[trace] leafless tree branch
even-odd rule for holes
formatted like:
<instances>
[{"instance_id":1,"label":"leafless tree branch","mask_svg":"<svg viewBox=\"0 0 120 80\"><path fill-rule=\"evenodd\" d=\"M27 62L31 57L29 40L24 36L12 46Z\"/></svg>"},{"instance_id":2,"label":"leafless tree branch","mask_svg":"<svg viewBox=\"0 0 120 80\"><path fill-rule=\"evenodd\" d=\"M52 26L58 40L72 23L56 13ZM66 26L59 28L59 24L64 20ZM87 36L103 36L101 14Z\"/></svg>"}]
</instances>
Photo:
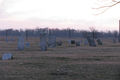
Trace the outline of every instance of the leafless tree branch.
<instances>
[{"instance_id":1,"label":"leafless tree branch","mask_svg":"<svg viewBox=\"0 0 120 80\"><path fill-rule=\"evenodd\" d=\"M100 9L104 9L104 8L106 9L101 12L102 13L96 14L93 15L99 15L105 12L110 8L120 3L120 1L111 0L113 1L107 5L98 7L96 8L91 8L94 9L99 10Z\"/></svg>"}]
</instances>

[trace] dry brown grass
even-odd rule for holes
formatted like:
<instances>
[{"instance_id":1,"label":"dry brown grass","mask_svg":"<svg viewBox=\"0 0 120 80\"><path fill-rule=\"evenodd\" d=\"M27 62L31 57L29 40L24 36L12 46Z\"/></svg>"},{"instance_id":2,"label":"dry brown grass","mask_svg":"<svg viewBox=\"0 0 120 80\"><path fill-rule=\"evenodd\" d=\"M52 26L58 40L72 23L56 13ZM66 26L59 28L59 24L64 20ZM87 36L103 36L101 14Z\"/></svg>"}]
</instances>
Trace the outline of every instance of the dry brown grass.
<instances>
[{"instance_id":1,"label":"dry brown grass","mask_svg":"<svg viewBox=\"0 0 120 80\"><path fill-rule=\"evenodd\" d=\"M13 60L0 60L0 80L119 80L120 78L120 43L112 43L112 40L107 39L102 39L104 45L98 45L95 47L91 47L88 45L84 45L82 42L80 47L79 45L78 47L73 44L71 44L67 43L67 38L62 39L60 38L56 39L63 41L62 44L63 42L62 46L58 46L55 48L48 48L48 50L46 51L41 51L39 45L38 46L39 40L39 38L29 38L28 42L30 42L30 47L28 48L26 48L22 51L18 51L17 48L17 38L15 38L15 42L10 42L6 43L5 41L5 37L1 37L0 42L0 57L1 59L4 53L13 53ZM80 39L75 39L78 40Z\"/></svg>"}]
</instances>

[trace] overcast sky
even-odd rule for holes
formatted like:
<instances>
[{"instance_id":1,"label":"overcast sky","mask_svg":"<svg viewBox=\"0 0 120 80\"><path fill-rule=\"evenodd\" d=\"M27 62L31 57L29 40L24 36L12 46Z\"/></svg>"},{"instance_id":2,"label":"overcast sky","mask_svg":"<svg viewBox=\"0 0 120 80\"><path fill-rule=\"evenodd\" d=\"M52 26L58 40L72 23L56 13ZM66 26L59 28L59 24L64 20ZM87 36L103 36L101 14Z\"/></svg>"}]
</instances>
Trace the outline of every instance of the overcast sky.
<instances>
[{"instance_id":1,"label":"overcast sky","mask_svg":"<svg viewBox=\"0 0 120 80\"><path fill-rule=\"evenodd\" d=\"M98 30L118 30L119 28L120 10L119 12L120 4L117 5L107 10L104 14L96 16L92 15L100 12L102 11L93 10L92 7L97 7L97 5L95 4L97 0L0 0L0 29L10 29L8 28L18 29L22 28L23 29L29 29L27 28L33 29L37 27L42 28L48 27L49 28L57 28L61 29L66 28L83 29L89 30L89 27L93 26ZM109 0L111 1L113 0Z\"/></svg>"}]
</instances>

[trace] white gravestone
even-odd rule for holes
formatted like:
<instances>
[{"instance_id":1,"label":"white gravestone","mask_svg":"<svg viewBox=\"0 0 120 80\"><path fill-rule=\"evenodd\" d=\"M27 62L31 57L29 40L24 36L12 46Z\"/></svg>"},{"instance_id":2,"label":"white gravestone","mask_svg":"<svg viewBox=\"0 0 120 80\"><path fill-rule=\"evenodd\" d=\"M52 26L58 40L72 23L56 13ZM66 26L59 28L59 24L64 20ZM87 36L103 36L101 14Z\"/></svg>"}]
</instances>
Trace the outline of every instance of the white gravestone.
<instances>
[{"instance_id":1,"label":"white gravestone","mask_svg":"<svg viewBox=\"0 0 120 80\"><path fill-rule=\"evenodd\" d=\"M88 43L88 41L85 37L84 44L85 45L89 44Z\"/></svg>"},{"instance_id":2,"label":"white gravestone","mask_svg":"<svg viewBox=\"0 0 120 80\"><path fill-rule=\"evenodd\" d=\"M2 60L8 60L13 59L12 53L7 53L3 54Z\"/></svg>"},{"instance_id":3,"label":"white gravestone","mask_svg":"<svg viewBox=\"0 0 120 80\"><path fill-rule=\"evenodd\" d=\"M41 33L40 36L40 42L41 50L43 51L47 50L47 46L46 37L46 33Z\"/></svg>"},{"instance_id":4,"label":"white gravestone","mask_svg":"<svg viewBox=\"0 0 120 80\"><path fill-rule=\"evenodd\" d=\"M22 36L18 37L18 50L24 50L24 38L25 37Z\"/></svg>"}]
</instances>

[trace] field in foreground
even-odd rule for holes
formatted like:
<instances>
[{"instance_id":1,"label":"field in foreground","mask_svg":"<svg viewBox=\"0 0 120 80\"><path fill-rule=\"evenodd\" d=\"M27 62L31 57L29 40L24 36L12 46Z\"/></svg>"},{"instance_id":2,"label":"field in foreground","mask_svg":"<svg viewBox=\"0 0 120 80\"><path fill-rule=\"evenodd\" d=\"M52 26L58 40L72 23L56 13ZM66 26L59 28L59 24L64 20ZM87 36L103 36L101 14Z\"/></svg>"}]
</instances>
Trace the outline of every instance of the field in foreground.
<instances>
[{"instance_id":1,"label":"field in foreground","mask_svg":"<svg viewBox=\"0 0 120 80\"><path fill-rule=\"evenodd\" d=\"M40 50L40 46L38 45L39 41L39 38L29 38L28 42L30 43L30 47L28 48L26 48L22 51L18 51L17 48L17 39L16 37L15 42L10 42L6 43L4 37L1 37L0 40L0 58L2 59L3 54L6 53L13 53L13 60L0 60L0 80L120 80L120 43L112 43L112 39L102 39L102 41L104 45L98 45L95 47L90 47L89 45L85 45L82 43L81 42L81 46L76 46L73 44L69 44L67 41L67 39L57 39L57 41L60 40L62 40L62 46L58 46L55 48L48 48L48 50L46 51L42 51Z\"/></svg>"}]
</instances>

